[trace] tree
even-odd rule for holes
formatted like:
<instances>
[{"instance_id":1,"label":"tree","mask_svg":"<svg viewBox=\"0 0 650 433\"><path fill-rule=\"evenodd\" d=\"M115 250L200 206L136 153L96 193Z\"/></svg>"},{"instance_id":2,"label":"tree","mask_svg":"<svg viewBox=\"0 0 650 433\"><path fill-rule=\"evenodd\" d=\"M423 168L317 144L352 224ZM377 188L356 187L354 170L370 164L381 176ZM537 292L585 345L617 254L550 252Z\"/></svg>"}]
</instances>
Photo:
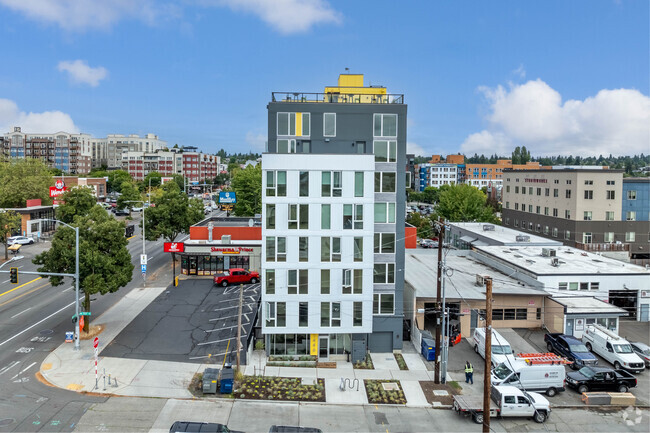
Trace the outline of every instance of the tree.
<instances>
[{"instance_id":1,"label":"tree","mask_svg":"<svg viewBox=\"0 0 650 433\"><path fill-rule=\"evenodd\" d=\"M487 205L487 197L483 192L472 186L465 184L459 184L451 186L440 194L437 210L438 214L449 221L456 222L469 222L473 221L480 222L498 222L491 207Z\"/></svg>"},{"instance_id":2,"label":"tree","mask_svg":"<svg viewBox=\"0 0 650 433\"><path fill-rule=\"evenodd\" d=\"M4 246L5 260L8 260L8 250L7 239L11 236L13 232L20 229L21 225L21 216L17 213L13 211L9 210L4 211L0 210L0 241Z\"/></svg>"},{"instance_id":3,"label":"tree","mask_svg":"<svg viewBox=\"0 0 650 433\"><path fill-rule=\"evenodd\" d=\"M162 175L158 172L154 171L149 173L145 176L143 181L142 184L143 188L141 190L148 190L151 185L152 189L153 187L157 187L161 185Z\"/></svg>"},{"instance_id":4,"label":"tree","mask_svg":"<svg viewBox=\"0 0 650 433\"><path fill-rule=\"evenodd\" d=\"M51 199L49 196L49 187L54 185L52 177L49 169L40 159L26 158L14 159L8 162L0 162L0 208L12 208L25 207L27 199L41 199L44 204L51 204Z\"/></svg>"},{"instance_id":5,"label":"tree","mask_svg":"<svg viewBox=\"0 0 650 433\"><path fill-rule=\"evenodd\" d=\"M86 216L96 204L96 199L92 190L82 186L78 186L66 191L60 198L63 202L56 210L56 218L66 223L71 224L74 220L74 216Z\"/></svg>"},{"instance_id":6,"label":"tree","mask_svg":"<svg viewBox=\"0 0 650 433\"><path fill-rule=\"evenodd\" d=\"M262 204L261 195L262 173L261 164L254 165L250 165L244 169L236 170L231 182L231 186L237 197L237 202L233 210L234 214L238 216L252 216L256 214L261 214Z\"/></svg>"},{"instance_id":7,"label":"tree","mask_svg":"<svg viewBox=\"0 0 650 433\"><path fill-rule=\"evenodd\" d=\"M128 181L132 182L132 178L127 171L121 170L116 170L108 172L108 176L107 187L110 192L116 192L121 193L121 188L124 183Z\"/></svg>"},{"instance_id":8,"label":"tree","mask_svg":"<svg viewBox=\"0 0 650 433\"><path fill-rule=\"evenodd\" d=\"M115 292L131 281L134 267L131 261L131 255L127 248L128 242L124 236L125 224L117 220L106 212L101 206L95 205L87 216L76 216L73 226L79 227L80 252L79 261L79 285L84 294L84 311L90 311L90 296L98 293L103 294ZM68 273L74 274L76 261L75 254L75 231L67 227L59 227L54 235L50 249L38 255L33 259L33 263L40 266L38 272ZM51 286L57 286L63 284L63 277L49 276ZM89 327L87 322L83 330L88 331Z\"/></svg>"},{"instance_id":9,"label":"tree","mask_svg":"<svg viewBox=\"0 0 650 433\"><path fill-rule=\"evenodd\" d=\"M198 222L204 217L203 205L201 200L195 199L191 200L183 193L175 182L167 182L161 188L162 194L152 197L152 201L155 206L149 207L144 211L144 215L146 226L146 231L145 236L147 240L153 241L157 240L161 237L165 238L168 242L173 242L180 233L189 233L189 227Z\"/></svg>"},{"instance_id":10,"label":"tree","mask_svg":"<svg viewBox=\"0 0 650 433\"><path fill-rule=\"evenodd\" d=\"M432 204L437 202L439 197L439 189L435 187L428 186L424 188L422 197L422 201L428 203Z\"/></svg>"},{"instance_id":11,"label":"tree","mask_svg":"<svg viewBox=\"0 0 650 433\"><path fill-rule=\"evenodd\" d=\"M121 186L121 194L117 200L117 209L124 209L126 208L131 209L135 206L138 206L137 201L142 201L142 198L138 189L134 183L130 181L124 181Z\"/></svg>"}]
</instances>

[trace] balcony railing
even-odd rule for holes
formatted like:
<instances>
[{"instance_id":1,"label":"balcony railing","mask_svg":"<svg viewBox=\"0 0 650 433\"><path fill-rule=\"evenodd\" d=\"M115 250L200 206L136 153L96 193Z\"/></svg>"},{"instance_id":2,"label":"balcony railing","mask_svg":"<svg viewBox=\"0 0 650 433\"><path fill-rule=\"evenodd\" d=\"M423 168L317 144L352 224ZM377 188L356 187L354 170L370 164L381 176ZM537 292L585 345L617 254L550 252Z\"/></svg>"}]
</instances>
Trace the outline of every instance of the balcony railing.
<instances>
[{"instance_id":1,"label":"balcony railing","mask_svg":"<svg viewBox=\"0 0 650 433\"><path fill-rule=\"evenodd\" d=\"M576 248L586 251L595 252L620 251L629 251L631 246L627 243L580 243L576 242Z\"/></svg>"},{"instance_id":2,"label":"balcony railing","mask_svg":"<svg viewBox=\"0 0 650 433\"><path fill-rule=\"evenodd\" d=\"M393 104L404 104L404 94L384 94L380 95L347 93L342 94L330 93L313 93L291 92L272 92L272 102L284 102L323 103L350 103Z\"/></svg>"}]
</instances>

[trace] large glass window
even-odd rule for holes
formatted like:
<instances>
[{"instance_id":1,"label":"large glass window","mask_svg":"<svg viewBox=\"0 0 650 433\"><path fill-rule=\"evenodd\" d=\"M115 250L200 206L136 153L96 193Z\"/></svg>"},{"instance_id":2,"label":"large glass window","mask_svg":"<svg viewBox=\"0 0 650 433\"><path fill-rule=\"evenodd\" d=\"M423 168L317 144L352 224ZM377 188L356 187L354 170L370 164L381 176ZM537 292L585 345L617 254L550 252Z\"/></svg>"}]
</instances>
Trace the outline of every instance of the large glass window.
<instances>
[{"instance_id":1,"label":"large glass window","mask_svg":"<svg viewBox=\"0 0 650 433\"><path fill-rule=\"evenodd\" d=\"M324 113L323 118L323 135L326 137L332 137L336 136L336 113Z\"/></svg>"},{"instance_id":2,"label":"large glass window","mask_svg":"<svg viewBox=\"0 0 650 433\"><path fill-rule=\"evenodd\" d=\"M308 237L299 237L299 261L302 262L307 262L308 260Z\"/></svg>"},{"instance_id":3,"label":"large glass window","mask_svg":"<svg viewBox=\"0 0 650 433\"><path fill-rule=\"evenodd\" d=\"M322 186L321 193L323 197L342 197L342 173L339 171L335 171L333 172L322 172Z\"/></svg>"},{"instance_id":4,"label":"large glass window","mask_svg":"<svg viewBox=\"0 0 650 433\"><path fill-rule=\"evenodd\" d=\"M396 203L390 203L382 202L380 203L375 203L374 208L374 223L395 223L395 215Z\"/></svg>"},{"instance_id":5,"label":"large glass window","mask_svg":"<svg viewBox=\"0 0 650 433\"><path fill-rule=\"evenodd\" d=\"M373 314L378 315L392 315L394 312L394 294L384 293L379 294L373 294Z\"/></svg>"},{"instance_id":6,"label":"large glass window","mask_svg":"<svg viewBox=\"0 0 650 433\"><path fill-rule=\"evenodd\" d=\"M321 327L329 327L330 325L330 303L328 302L321 302Z\"/></svg>"},{"instance_id":7,"label":"large glass window","mask_svg":"<svg viewBox=\"0 0 650 433\"><path fill-rule=\"evenodd\" d=\"M278 262L286 262L286 237L274 237L266 237L266 261L269 262L277 261Z\"/></svg>"},{"instance_id":8,"label":"large glass window","mask_svg":"<svg viewBox=\"0 0 650 433\"><path fill-rule=\"evenodd\" d=\"M310 136L310 113L277 113L277 136Z\"/></svg>"},{"instance_id":9,"label":"large glass window","mask_svg":"<svg viewBox=\"0 0 650 433\"><path fill-rule=\"evenodd\" d=\"M286 196L286 171L266 171L266 196Z\"/></svg>"},{"instance_id":10,"label":"large glass window","mask_svg":"<svg viewBox=\"0 0 650 433\"><path fill-rule=\"evenodd\" d=\"M277 327L285 327L286 325L286 303L284 302L277 302L276 312L277 314Z\"/></svg>"},{"instance_id":11,"label":"large glass window","mask_svg":"<svg viewBox=\"0 0 650 433\"><path fill-rule=\"evenodd\" d=\"M362 312L363 314L362 302L354 302L353 305L353 326L362 326L363 321L363 317Z\"/></svg>"},{"instance_id":12,"label":"large glass window","mask_svg":"<svg viewBox=\"0 0 650 433\"><path fill-rule=\"evenodd\" d=\"M307 327L308 325L309 312L308 309L308 302L300 302L299 305L299 326L302 327Z\"/></svg>"},{"instance_id":13,"label":"large glass window","mask_svg":"<svg viewBox=\"0 0 650 433\"><path fill-rule=\"evenodd\" d=\"M325 230L329 230L331 226L331 205L329 204L322 204L321 207L321 229Z\"/></svg>"},{"instance_id":14,"label":"large glass window","mask_svg":"<svg viewBox=\"0 0 650 433\"><path fill-rule=\"evenodd\" d=\"M375 172L375 192L396 192L396 173L392 172Z\"/></svg>"},{"instance_id":15,"label":"large glass window","mask_svg":"<svg viewBox=\"0 0 650 433\"><path fill-rule=\"evenodd\" d=\"M393 140L392 141L380 140L376 140L374 143L374 153L376 162L396 162L397 157L396 156L397 142Z\"/></svg>"},{"instance_id":16,"label":"large glass window","mask_svg":"<svg viewBox=\"0 0 650 433\"><path fill-rule=\"evenodd\" d=\"M309 211L309 204L302 204L298 205L292 204L288 204L288 229L308 229Z\"/></svg>"},{"instance_id":17,"label":"large glass window","mask_svg":"<svg viewBox=\"0 0 650 433\"><path fill-rule=\"evenodd\" d=\"M321 294L330 294L330 270L328 269L321 269Z\"/></svg>"},{"instance_id":18,"label":"large glass window","mask_svg":"<svg viewBox=\"0 0 650 433\"><path fill-rule=\"evenodd\" d=\"M267 204L266 207L266 229L275 229L275 205L273 204Z\"/></svg>"},{"instance_id":19,"label":"large glass window","mask_svg":"<svg viewBox=\"0 0 650 433\"><path fill-rule=\"evenodd\" d=\"M373 282L379 284L390 284L394 283L395 263L375 263L374 266L373 278Z\"/></svg>"},{"instance_id":20,"label":"large glass window","mask_svg":"<svg viewBox=\"0 0 650 433\"><path fill-rule=\"evenodd\" d=\"M265 272L265 293L270 295L275 294L275 270L268 270L268 268Z\"/></svg>"},{"instance_id":21,"label":"large glass window","mask_svg":"<svg viewBox=\"0 0 650 433\"><path fill-rule=\"evenodd\" d=\"M321 237L321 262L341 262L341 237Z\"/></svg>"},{"instance_id":22,"label":"large glass window","mask_svg":"<svg viewBox=\"0 0 650 433\"><path fill-rule=\"evenodd\" d=\"M282 154L297 153L297 144L295 139L277 139L277 153Z\"/></svg>"},{"instance_id":23,"label":"large glass window","mask_svg":"<svg viewBox=\"0 0 650 433\"><path fill-rule=\"evenodd\" d=\"M362 172L355 172L355 190L354 196L357 197L363 197L364 193L364 173Z\"/></svg>"},{"instance_id":24,"label":"large glass window","mask_svg":"<svg viewBox=\"0 0 650 433\"><path fill-rule=\"evenodd\" d=\"M357 262L362 262L363 260L363 238L361 237L355 237L353 243L353 247L354 261Z\"/></svg>"},{"instance_id":25,"label":"large glass window","mask_svg":"<svg viewBox=\"0 0 650 433\"><path fill-rule=\"evenodd\" d=\"M299 196L304 197L310 196L309 195L309 172L307 171L301 171L299 175Z\"/></svg>"},{"instance_id":26,"label":"large glass window","mask_svg":"<svg viewBox=\"0 0 650 433\"><path fill-rule=\"evenodd\" d=\"M395 233L374 233L374 253L395 253Z\"/></svg>"},{"instance_id":27,"label":"large glass window","mask_svg":"<svg viewBox=\"0 0 650 433\"><path fill-rule=\"evenodd\" d=\"M374 136L379 137L397 137L397 114L374 114Z\"/></svg>"},{"instance_id":28,"label":"large glass window","mask_svg":"<svg viewBox=\"0 0 650 433\"><path fill-rule=\"evenodd\" d=\"M628 190L627 193L627 199L630 200L636 200L637 193L636 190Z\"/></svg>"}]
</instances>

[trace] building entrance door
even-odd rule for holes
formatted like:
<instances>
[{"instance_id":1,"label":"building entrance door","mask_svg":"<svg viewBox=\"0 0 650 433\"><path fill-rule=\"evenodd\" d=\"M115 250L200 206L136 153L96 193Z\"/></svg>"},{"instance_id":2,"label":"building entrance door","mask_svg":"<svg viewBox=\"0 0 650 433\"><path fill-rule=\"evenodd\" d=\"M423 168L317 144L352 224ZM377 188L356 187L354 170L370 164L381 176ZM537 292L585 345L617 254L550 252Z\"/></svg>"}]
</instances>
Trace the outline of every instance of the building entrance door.
<instances>
[{"instance_id":1,"label":"building entrance door","mask_svg":"<svg viewBox=\"0 0 650 433\"><path fill-rule=\"evenodd\" d=\"M189 256L189 263L188 274L191 275L197 275L197 257L195 256Z\"/></svg>"},{"instance_id":2,"label":"building entrance door","mask_svg":"<svg viewBox=\"0 0 650 433\"><path fill-rule=\"evenodd\" d=\"M329 344L329 335L324 335L326 336L319 336L319 354L318 356L320 360L328 360L329 358L329 352L328 348Z\"/></svg>"},{"instance_id":3,"label":"building entrance door","mask_svg":"<svg viewBox=\"0 0 650 433\"><path fill-rule=\"evenodd\" d=\"M574 330L574 319L566 319L566 325L565 334L568 335L573 336Z\"/></svg>"}]
</instances>

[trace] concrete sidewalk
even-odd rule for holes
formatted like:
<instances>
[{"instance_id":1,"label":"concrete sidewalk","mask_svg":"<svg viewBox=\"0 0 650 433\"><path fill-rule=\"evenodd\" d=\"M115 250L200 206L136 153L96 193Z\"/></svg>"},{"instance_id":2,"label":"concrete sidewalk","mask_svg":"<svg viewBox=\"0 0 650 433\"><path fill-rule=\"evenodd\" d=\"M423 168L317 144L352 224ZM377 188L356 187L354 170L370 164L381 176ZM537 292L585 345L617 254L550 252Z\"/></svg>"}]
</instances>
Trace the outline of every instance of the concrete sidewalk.
<instances>
[{"instance_id":1,"label":"concrete sidewalk","mask_svg":"<svg viewBox=\"0 0 650 433\"><path fill-rule=\"evenodd\" d=\"M99 356L97 387L92 340L85 340L80 342L80 350L75 352L73 343L64 343L46 357L40 368L40 373L46 381L57 387L75 391L126 396L172 398L181 399L195 397L187 390L194 374L214 365L107 357ZM266 376L297 377L308 379L321 378L325 380L326 402L330 404L359 405L368 405L363 379L390 379L399 380L407 400L407 407L430 407L418 381L433 381L433 371L428 371L426 364L410 342L406 342L402 354L410 370L403 371L399 369L392 353L371 353L375 370L354 369L350 362L338 362L336 368L304 368L267 366L264 352L254 351L248 365L242 366L245 375L262 374ZM168 288L162 287L135 288L98 318L93 321L94 325L102 324L105 328L99 336L99 353L143 310L159 295Z\"/></svg>"}]
</instances>

